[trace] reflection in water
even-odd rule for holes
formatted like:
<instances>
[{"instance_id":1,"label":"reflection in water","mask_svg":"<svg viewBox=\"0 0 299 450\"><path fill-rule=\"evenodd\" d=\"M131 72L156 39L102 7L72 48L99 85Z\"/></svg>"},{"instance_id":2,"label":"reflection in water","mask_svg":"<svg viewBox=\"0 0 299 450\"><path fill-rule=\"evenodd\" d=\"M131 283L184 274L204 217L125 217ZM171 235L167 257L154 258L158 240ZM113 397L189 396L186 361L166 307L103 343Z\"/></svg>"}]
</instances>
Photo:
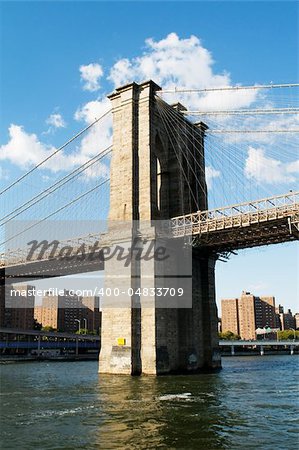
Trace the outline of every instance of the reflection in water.
<instances>
[{"instance_id":1,"label":"reflection in water","mask_svg":"<svg viewBox=\"0 0 299 450\"><path fill-rule=\"evenodd\" d=\"M1 382L2 448L6 450L57 449L65 450L78 449L191 449L256 449L257 445L264 450L276 448L296 448L297 443L296 432L296 356L268 356L262 357L224 358L221 373L186 376L140 377L97 375L97 362L9 364L1 367Z\"/></svg>"},{"instance_id":2,"label":"reflection in water","mask_svg":"<svg viewBox=\"0 0 299 450\"><path fill-rule=\"evenodd\" d=\"M215 449L230 448L228 439L217 432L225 425L229 414L221 403L221 391L225 389L225 383L217 376L206 375L187 377L183 376L169 377L145 377L133 378L125 376L113 377L100 375L98 401L103 401L106 418L96 434L94 443L100 448L131 448L135 449L158 448L198 448Z\"/></svg>"}]
</instances>

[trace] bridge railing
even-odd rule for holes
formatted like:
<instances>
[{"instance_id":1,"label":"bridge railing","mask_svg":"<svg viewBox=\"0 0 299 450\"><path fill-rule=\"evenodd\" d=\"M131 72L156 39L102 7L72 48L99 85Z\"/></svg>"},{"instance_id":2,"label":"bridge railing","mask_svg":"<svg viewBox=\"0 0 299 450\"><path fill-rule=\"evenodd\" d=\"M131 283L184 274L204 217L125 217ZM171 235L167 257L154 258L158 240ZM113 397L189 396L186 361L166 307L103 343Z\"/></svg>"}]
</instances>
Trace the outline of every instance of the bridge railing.
<instances>
[{"instance_id":1,"label":"bridge railing","mask_svg":"<svg viewBox=\"0 0 299 450\"><path fill-rule=\"evenodd\" d=\"M254 224L294 216L299 214L299 192L291 192L287 194L259 200L251 202L246 202L225 207L204 211L199 211L187 215L176 217L171 219L171 226L174 236L178 236L205 233L218 230L222 230L237 227L245 227Z\"/></svg>"},{"instance_id":2,"label":"bridge railing","mask_svg":"<svg viewBox=\"0 0 299 450\"><path fill-rule=\"evenodd\" d=\"M205 211L199 211L186 215L172 218L170 222L171 230L174 237L207 233L219 230L223 230L242 227L247 227L254 224L270 222L271 221L290 217L295 226L298 227L299 217L299 192L290 192L290 193L250 202L246 202ZM20 249L22 248L0 254L0 267L11 266L26 263L28 263L28 249ZM79 249L82 244L89 245L100 239L104 235L90 234L84 237L74 238L64 241L60 241L56 254L66 246L72 246L74 250ZM38 250L35 255L30 261L47 260L51 259L52 247L44 252L42 259L38 258Z\"/></svg>"},{"instance_id":3,"label":"bridge railing","mask_svg":"<svg viewBox=\"0 0 299 450\"><path fill-rule=\"evenodd\" d=\"M53 259L52 255L53 251L53 245L49 245L48 248L45 248L41 259L39 256L41 248L37 249L34 253L28 262L28 248L21 248L9 250L6 252L0 254L0 268L9 265L11 266L35 261L40 261ZM59 241L56 248L55 253L56 257L61 252L68 247L72 247L73 251L73 255L74 254L81 249L80 248L83 244L86 246L91 246L95 244L95 242L100 240L101 236L102 235L90 233L88 235L80 237L76 237L66 240Z\"/></svg>"}]
</instances>

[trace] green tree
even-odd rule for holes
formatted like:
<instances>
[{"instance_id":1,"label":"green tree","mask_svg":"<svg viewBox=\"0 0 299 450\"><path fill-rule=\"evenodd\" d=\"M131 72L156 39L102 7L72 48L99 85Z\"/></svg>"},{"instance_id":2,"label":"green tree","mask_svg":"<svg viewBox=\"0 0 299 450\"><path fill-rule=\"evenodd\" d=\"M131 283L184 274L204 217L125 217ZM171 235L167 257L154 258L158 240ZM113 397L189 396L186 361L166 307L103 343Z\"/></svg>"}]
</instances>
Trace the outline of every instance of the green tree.
<instances>
[{"instance_id":1,"label":"green tree","mask_svg":"<svg viewBox=\"0 0 299 450\"><path fill-rule=\"evenodd\" d=\"M294 337L296 340L299 339L299 331L295 331L294 333L294 330L289 329L287 330L279 331L278 334L278 339L281 340L294 340Z\"/></svg>"},{"instance_id":2,"label":"green tree","mask_svg":"<svg viewBox=\"0 0 299 450\"><path fill-rule=\"evenodd\" d=\"M226 332L222 332L218 333L219 337L219 339L224 340L239 340L242 338L237 334L236 334L231 331L224 331Z\"/></svg>"},{"instance_id":3,"label":"green tree","mask_svg":"<svg viewBox=\"0 0 299 450\"><path fill-rule=\"evenodd\" d=\"M56 329L51 326L46 326L42 327L41 331L48 332L53 332L57 331Z\"/></svg>"},{"instance_id":4,"label":"green tree","mask_svg":"<svg viewBox=\"0 0 299 450\"><path fill-rule=\"evenodd\" d=\"M82 335L87 334L89 334L88 330L85 330L85 328L80 328L80 329L76 331L76 334Z\"/></svg>"}]
</instances>

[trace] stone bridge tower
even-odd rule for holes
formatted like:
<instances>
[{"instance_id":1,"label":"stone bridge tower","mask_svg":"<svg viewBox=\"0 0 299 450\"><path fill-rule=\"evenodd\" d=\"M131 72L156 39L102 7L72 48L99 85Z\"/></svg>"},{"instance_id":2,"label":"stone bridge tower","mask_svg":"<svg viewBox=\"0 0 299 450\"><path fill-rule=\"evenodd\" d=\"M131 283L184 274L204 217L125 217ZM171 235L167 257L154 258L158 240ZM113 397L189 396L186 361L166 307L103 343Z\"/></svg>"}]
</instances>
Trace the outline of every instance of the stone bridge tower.
<instances>
[{"instance_id":1,"label":"stone bridge tower","mask_svg":"<svg viewBox=\"0 0 299 450\"><path fill-rule=\"evenodd\" d=\"M132 83L119 88L109 96L112 103L113 117L113 154L111 164L110 211L107 237L114 247L121 245L130 248L133 240L140 246L144 236L156 242L157 223L167 219L207 208L207 200L203 144L205 125L191 125L184 117L181 111L183 107L179 104L171 106L156 97L156 92L161 88L152 81L140 84ZM125 296L118 298L104 297L102 309L102 337L99 367L100 373L141 374L185 373L220 368L217 333L217 310L215 302L215 281L214 276L215 258L201 250L192 248L192 304L185 308L161 307L155 296L148 299ZM157 286L157 268L155 262L133 262L125 269L122 262L112 261L105 262L105 287L116 287L122 292L132 289ZM169 112L176 123L176 116L181 127L167 128L161 117L160 108L164 108L167 116ZM188 150L184 155L180 142L183 138L179 131L188 126Z\"/></svg>"}]
</instances>

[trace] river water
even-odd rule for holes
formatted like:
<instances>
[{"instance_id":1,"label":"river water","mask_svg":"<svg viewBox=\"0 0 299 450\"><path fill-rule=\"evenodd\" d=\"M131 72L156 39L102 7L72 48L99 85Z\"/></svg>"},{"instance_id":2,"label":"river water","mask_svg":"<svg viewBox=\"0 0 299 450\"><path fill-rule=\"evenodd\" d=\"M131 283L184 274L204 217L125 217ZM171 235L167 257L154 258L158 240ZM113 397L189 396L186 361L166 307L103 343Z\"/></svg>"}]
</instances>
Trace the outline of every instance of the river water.
<instances>
[{"instance_id":1,"label":"river water","mask_svg":"<svg viewBox=\"0 0 299 450\"><path fill-rule=\"evenodd\" d=\"M220 373L191 376L137 377L97 375L97 362L46 362L9 364L1 366L1 450L49 449L53 450L94 449L178 449L195 450L240 449L285 450L298 448L298 382L296 378L298 366L298 356L282 356L229 357L223 358L223 369Z\"/></svg>"}]
</instances>

